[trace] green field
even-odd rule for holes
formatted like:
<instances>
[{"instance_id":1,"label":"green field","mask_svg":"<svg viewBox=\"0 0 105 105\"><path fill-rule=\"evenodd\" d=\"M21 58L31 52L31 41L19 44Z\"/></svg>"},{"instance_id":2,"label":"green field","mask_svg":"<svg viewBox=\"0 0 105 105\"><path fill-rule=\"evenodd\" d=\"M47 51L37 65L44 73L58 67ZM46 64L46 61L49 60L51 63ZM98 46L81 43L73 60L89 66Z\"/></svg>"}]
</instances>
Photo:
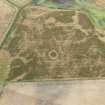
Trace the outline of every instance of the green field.
<instances>
[{"instance_id":1,"label":"green field","mask_svg":"<svg viewBox=\"0 0 105 105\"><path fill-rule=\"evenodd\" d=\"M45 0L36 1L34 4L24 1L25 5L20 5L22 1L17 3L16 4L17 0L12 1L8 0L8 2L15 6L18 10L15 16L10 28L5 36L3 41L0 46L1 59L0 62L0 74L2 74L0 79L4 82L5 80L10 81L28 81L49 80L82 79L94 79L105 78L105 35L104 31L105 27L104 20L104 9L91 5L87 1L81 0L70 1L71 4L67 3L68 4L61 4L55 3ZM97 29L99 29L103 32L98 32ZM8 71L4 74L3 74L5 70Z\"/></svg>"},{"instance_id":2,"label":"green field","mask_svg":"<svg viewBox=\"0 0 105 105\"><path fill-rule=\"evenodd\" d=\"M10 72L8 76L8 81L28 81L49 80L54 80L77 79L75 78L83 79L104 78L105 74L105 54L104 56L105 50L104 51L105 45L105 43L98 39L97 33L99 35L101 34L94 30L95 25L94 27L88 16L81 12L76 13L76 10L65 10L61 9L60 11L55 9L51 9L43 7L39 8L41 7L36 8L35 6L28 5L22 9L16 22L14 26L16 30L12 31L11 35L6 42L5 41L4 47L6 50L11 56L12 60L10 66ZM74 16L78 15L78 23L75 23ZM100 64L101 61L101 66Z\"/></svg>"}]
</instances>

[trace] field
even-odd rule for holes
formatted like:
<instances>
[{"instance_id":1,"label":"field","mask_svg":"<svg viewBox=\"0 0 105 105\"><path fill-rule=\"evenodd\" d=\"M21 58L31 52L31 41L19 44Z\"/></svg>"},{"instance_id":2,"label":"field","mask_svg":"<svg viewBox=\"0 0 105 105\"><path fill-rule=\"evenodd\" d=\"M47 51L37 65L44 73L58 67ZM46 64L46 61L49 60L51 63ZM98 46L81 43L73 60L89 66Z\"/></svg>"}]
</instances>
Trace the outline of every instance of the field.
<instances>
[{"instance_id":1,"label":"field","mask_svg":"<svg viewBox=\"0 0 105 105\"><path fill-rule=\"evenodd\" d=\"M18 6L21 7L22 7L28 3L33 1L29 0L7 0L10 1L12 3L13 3Z\"/></svg>"},{"instance_id":2,"label":"field","mask_svg":"<svg viewBox=\"0 0 105 105\"><path fill-rule=\"evenodd\" d=\"M105 76L105 54L104 56L105 51L104 49L105 45L103 41L99 40L98 36L102 37L101 34L102 33L97 32L97 31L94 26L91 22L89 18L84 14L79 11L73 11L61 9L52 9L45 7L35 6L29 5L22 9L16 22L14 26L15 30L12 31L11 36L10 35L3 46L3 49L10 54L11 59L10 68L10 72L8 76L8 81L28 81L49 80L53 80L57 79L58 80L73 79L80 78L78 79L83 79L104 78ZM104 32L102 35L105 35Z\"/></svg>"},{"instance_id":3,"label":"field","mask_svg":"<svg viewBox=\"0 0 105 105\"><path fill-rule=\"evenodd\" d=\"M3 14L0 16L0 45L5 35L3 34L7 34L6 33L8 29L6 29L10 27L9 26L12 22L12 20L14 16L16 11L15 7L14 7L6 1L4 0L0 0L0 9L1 7L0 12L1 13ZM10 22L11 22L11 23L10 24Z\"/></svg>"},{"instance_id":4,"label":"field","mask_svg":"<svg viewBox=\"0 0 105 105\"><path fill-rule=\"evenodd\" d=\"M9 26L8 30L6 35L4 34L1 42L2 44L0 48L0 58L1 56L0 64L1 72L3 79L1 76L1 81L7 80L8 81L28 81L51 80L57 80L80 79L86 79L105 78L105 54L104 56L105 50L105 31L101 27L98 29L98 25L102 25L99 21L104 15L104 11L97 11L94 9L90 8L87 10L88 4L84 11L80 10L57 8L50 8L46 6L39 5L35 5L30 3L28 5L24 0L24 6L22 1L16 1L20 3L19 4L14 1L9 0L8 3L14 7L15 6L18 10L16 13L15 9L10 9L15 11L15 17ZM1 7L5 10L3 16L7 16L9 14L6 14L7 8ZM80 1L78 0L78 6L84 7L80 5ZM92 19L94 19L96 23L94 24ZM94 18L94 12L97 15ZM104 28L104 22L102 26ZM91 13L89 11L92 9ZM4 17L0 19L5 19ZM97 26L94 25L97 24Z\"/></svg>"},{"instance_id":5,"label":"field","mask_svg":"<svg viewBox=\"0 0 105 105\"><path fill-rule=\"evenodd\" d=\"M105 98L105 81L103 80L95 80L89 81L91 80L86 81L87 80L83 81L64 81L56 82L58 81L50 82L43 82L37 83L33 82L29 83L11 83L7 85L4 89L4 91L2 95L2 97L0 97L0 105L85 105L104 105L105 101L104 96Z\"/></svg>"},{"instance_id":6,"label":"field","mask_svg":"<svg viewBox=\"0 0 105 105\"><path fill-rule=\"evenodd\" d=\"M1 12L0 19L0 47L5 37L8 32L9 28L10 29L12 22L14 19L17 9L15 7L5 0L0 0L0 14ZM0 87L2 83L3 86L3 82L4 83L8 76L9 69L10 59L9 53L2 49L0 49Z\"/></svg>"},{"instance_id":7,"label":"field","mask_svg":"<svg viewBox=\"0 0 105 105\"><path fill-rule=\"evenodd\" d=\"M9 53L5 52L7 51L1 50L0 53L0 86L3 85L3 84L7 78L8 76L9 71L10 59Z\"/></svg>"}]
</instances>

